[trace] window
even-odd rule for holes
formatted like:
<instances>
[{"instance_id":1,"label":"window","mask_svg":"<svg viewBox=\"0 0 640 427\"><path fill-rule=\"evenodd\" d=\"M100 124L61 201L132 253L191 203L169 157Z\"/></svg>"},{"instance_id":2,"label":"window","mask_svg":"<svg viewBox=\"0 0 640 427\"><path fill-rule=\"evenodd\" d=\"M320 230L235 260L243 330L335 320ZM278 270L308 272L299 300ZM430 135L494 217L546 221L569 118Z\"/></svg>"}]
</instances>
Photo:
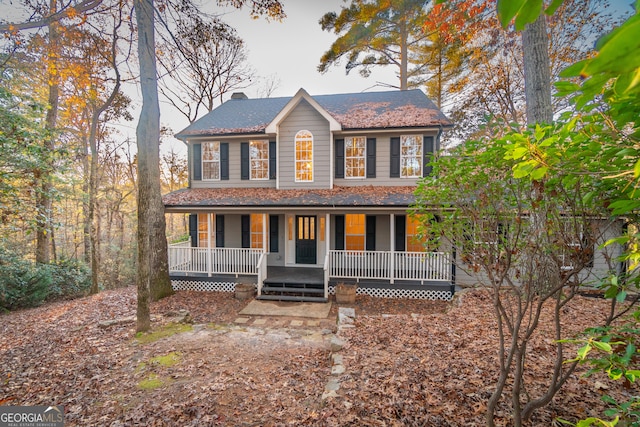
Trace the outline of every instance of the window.
<instances>
[{"instance_id":1,"label":"window","mask_svg":"<svg viewBox=\"0 0 640 427\"><path fill-rule=\"evenodd\" d=\"M361 251L365 250L365 224L366 219L364 214L347 214L345 217L345 243L346 241L345 250L356 250Z\"/></svg>"},{"instance_id":2,"label":"window","mask_svg":"<svg viewBox=\"0 0 640 427\"><path fill-rule=\"evenodd\" d=\"M345 160L346 178L365 178L366 139L364 137L345 138Z\"/></svg>"},{"instance_id":3,"label":"window","mask_svg":"<svg viewBox=\"0 0 640 427\"><path fill-rule=\"evenodd\" d=\"M202 180L220 180L220 143L216 141L217 142L206 142L202 144Z\"/></svg>"},{"instance_id":4,"label":"window","mask_svg":"<svg viewBox=\"0 0 640 427\"><path fill-rule=\"evenodd\" d=\"M313 136L309 131L303 130L297 133L295 137L295 182L313 182Z\"/></svg>"},{"instance_id":5,"label":"window","mask_svg":"<svg viewBox=\"0 0 640 427\"><path fill-rule=\"evenodd\" d=\"M250 180L269 180L269 142L262 140L249 141L250 167Z\"/></svg>"},{"instance_id":6,"label":"window","mask_svg":"<svg viewBox=\"0 0 640 427\"><path fill-rule=\"evenodd\" d=\"M559 256L561 270L568 271L585 267L593 267L594 259L593 241L589 235L585 231L585 224L578 219L565 218L561 222L561 226L557 238L561 246Z\"/></svg>"},{"instance_id":7,"label":"window","mask_svg":"<svg viewBox=\"0 0 640 427\"><path fill-rule=\"evenodd\" d=\"M405 135L400 138L401 143L400 150L400 176L406 178L422 177L422 138L418 135Z\"/></svg>"},{"instance_id":8,"label":"window","mask_svg":"<svg viewBox=\"0 0 640 427\"><path fill-rule=\"evenodd\" d=\"M411 216L407 216L406 225L406 252L425 252L426 250L425 239L420 237L419 229L420 223L418 219Z\"/></svg>"},{"instance_id":9,"label":"window","mask_svg":"<svg viewBox=\"0 0 640 427\"><path fill-rule=\"evenodd\" d=\"M209 247L209 214L198 214L198 247L202 247L204 248ZM212 218L212 224L216 222L214 222L215 217L214 214L211 214Z\"/></svg>"},{"instance_id":10,"label":"window","mask_svg":"<svg viewBox=\"0 0 640 427\"><path fill-rule=\"evenodd\" d=\"M263 214L251 214L250 222L251 236L251 243L250 247L253 249L263 249L263 228L264 230Z\"/></svg>"}]
</instances>

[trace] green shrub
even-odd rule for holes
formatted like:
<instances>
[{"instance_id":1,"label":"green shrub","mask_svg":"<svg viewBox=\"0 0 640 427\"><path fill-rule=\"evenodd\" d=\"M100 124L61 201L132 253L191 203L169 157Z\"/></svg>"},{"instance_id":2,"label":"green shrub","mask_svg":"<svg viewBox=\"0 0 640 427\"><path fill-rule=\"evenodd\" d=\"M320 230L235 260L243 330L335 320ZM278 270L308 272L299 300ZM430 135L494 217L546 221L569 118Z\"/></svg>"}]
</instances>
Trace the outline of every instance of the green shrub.
<instances>
[{"instance_id":1,"label":"green shrub","mask_svg":"<svg viewBox=\"0 0 640 427\"><path fill-rule=\"evenodd\" d=\"M48 269L38 268L32 263L19 257L16 253L6 250L0 247L0 309L9 310L18 308L38 306L49 296L52 277Z\"/></svg>"},{"instance_id":2,"label":"green shrub","mask_svg":"<svg viewBox=\"0 0 640 427\"><path fill-rule=\"evenodd\" d=\"M71 260L62 260L55 264L40 266L48 269L52 278L50 293L48 299L71 299L86 295L91 285L91 272L87 265L82 261L70 259Z\"/></svg>"},{"instance_id":3,"label":"green shrub","mask_svg":"<svg viewBox=\"0 0 640 427\"><path fill-rule=\"evenodd\" d=\"M0 311L37 306L48 300L73 298L85 295L90 286L90 271L82 262L74 260L67 260L54 264L35 264L25 259L17 253L0 246Z\"/></svg>"}]
</instances>

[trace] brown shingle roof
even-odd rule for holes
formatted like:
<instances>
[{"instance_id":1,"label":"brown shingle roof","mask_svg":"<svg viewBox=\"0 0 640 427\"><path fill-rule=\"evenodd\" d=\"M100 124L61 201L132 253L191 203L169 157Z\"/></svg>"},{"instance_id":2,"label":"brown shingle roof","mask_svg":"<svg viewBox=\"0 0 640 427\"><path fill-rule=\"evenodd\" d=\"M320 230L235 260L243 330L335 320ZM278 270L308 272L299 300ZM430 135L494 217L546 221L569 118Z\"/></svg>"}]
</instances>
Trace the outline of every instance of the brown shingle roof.
<instances>
[{"instance_id":1,"label":"brown shingle roof","mask_svg":"<svg viewBox=\"0 0 640 427\"><path fill-rule=\"evenodd\" d=\"M272 188L210 188L188 189L179 190L168 194L163 197L164 204L168 208L203 207L207 206L228 207L294 207L298 206L311 207L352 207L356 206L399 207L407 207L413 203L415 199L413 192L416 187L408 186L380 187L365 186L355 187L337 187L333 189L313 190L280 190Z\"/></svg>"}]
</instances>

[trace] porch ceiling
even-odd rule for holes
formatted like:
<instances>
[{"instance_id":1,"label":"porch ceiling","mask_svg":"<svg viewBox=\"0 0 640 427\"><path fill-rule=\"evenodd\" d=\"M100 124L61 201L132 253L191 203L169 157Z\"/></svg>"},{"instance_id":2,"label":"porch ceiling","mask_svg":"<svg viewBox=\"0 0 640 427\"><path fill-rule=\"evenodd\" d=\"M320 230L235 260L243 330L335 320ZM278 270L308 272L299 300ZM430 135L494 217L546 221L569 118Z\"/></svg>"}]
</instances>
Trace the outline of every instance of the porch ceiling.
<instances>
[{"instance_id":1,"label":"porch ceiling","mask_svg":"<svg viewBox=\"0 0 640 427\"><path fill-rule=\"evenodd\" d=\"M377 187L370 186L342 187L337 186L333 189L313 190L281 190L270 188L211 188L183 189L168 194L163 197L163 201L166 208L179 208L212 206L221 207L349 207L361 206L382 207L409 207L415 200L413 192L416 188L411 186Z\"/></svg>"}]
</instances>

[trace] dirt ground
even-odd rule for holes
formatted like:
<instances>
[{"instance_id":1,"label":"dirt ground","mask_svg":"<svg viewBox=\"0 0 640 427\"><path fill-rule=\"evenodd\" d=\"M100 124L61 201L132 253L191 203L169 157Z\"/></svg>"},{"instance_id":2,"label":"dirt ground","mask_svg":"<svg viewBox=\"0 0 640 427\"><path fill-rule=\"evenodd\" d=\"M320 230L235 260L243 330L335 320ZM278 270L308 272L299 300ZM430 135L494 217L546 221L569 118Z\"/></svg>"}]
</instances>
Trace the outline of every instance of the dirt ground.
<instances>
[{"instance_id":1,"label":"dirt ground","mask_svg":"<svg viewBox=\"0 0 640 427\"><path fill-rule=\"evenodd\" d=\"M135 317L136 295L133 287L76 300L50 304L39 308L0 315L0 405L65 405L65 425L150 426L345 426L349 425L384 426L420 425L431 426L483 426L484 404L496 375L495 327L488 299L480 295L466 295L461 303L359 297L354 305L357 315L355 327L340 333L346 342L341 352L347 372L338 376L340 387L338 398L321 399L332 371L328 340L335 331L336 305L327 319L318 319L241 316L237 314L248 302L235 300L231 293L181 292L152 305L153 333L136 336L131 318ZM567 385L567 391L536 416L531 425L550 426L558 416L573 420L602 411L601 396L606 392L619 398L638 390L618 390L614 384L598 388L578 374ZM579 299L569 313L577 330L607 310L606 302L592 298ZM542 382L549 342L543 338L532 349L534 388ZM172 323L180 310L188 310L194 325ZM497 425L509 425L508 412L498 412ZM100 322L119 318L123 322L101 328Z\"/></svg>"}]
</instances>

